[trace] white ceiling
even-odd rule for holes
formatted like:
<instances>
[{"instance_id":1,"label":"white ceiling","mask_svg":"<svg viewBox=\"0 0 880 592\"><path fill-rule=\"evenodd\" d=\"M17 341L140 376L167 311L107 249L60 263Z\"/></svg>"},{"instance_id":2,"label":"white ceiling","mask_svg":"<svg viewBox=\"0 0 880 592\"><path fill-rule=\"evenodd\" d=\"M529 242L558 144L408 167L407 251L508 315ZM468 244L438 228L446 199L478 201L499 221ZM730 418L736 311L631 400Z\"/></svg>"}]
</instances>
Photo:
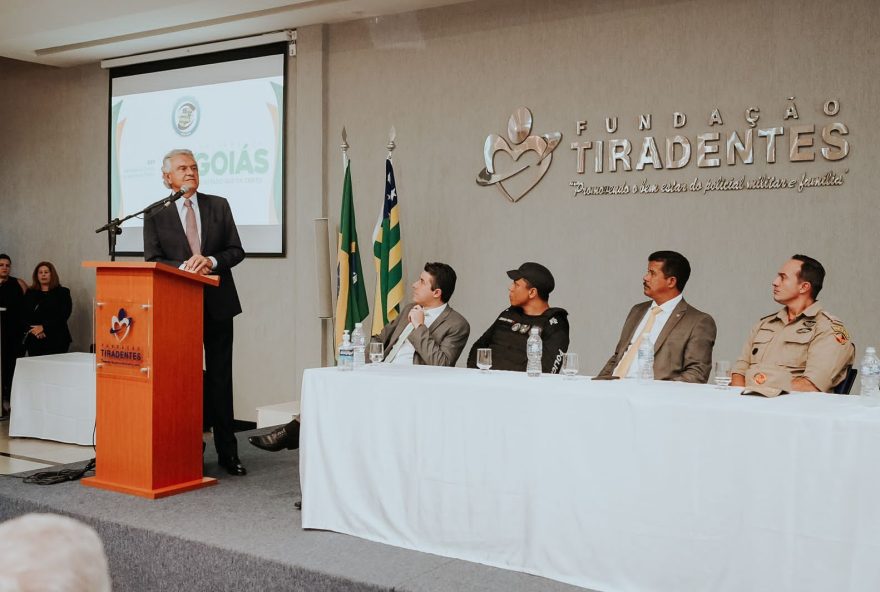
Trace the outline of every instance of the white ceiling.
<instances>
[{"instance_id":1,"label":"white ceiling","mask_svg":"<svg viewBox=\"0 0 880 592\"><path fill-rule=\"evenodd\" d=\"M121 0L1 0L0 5L0 56L53 66L68 67L118 57L295 28L313 24L338 22L385 15L462 2L467 0Z\"/></svg>"}]
</instances>

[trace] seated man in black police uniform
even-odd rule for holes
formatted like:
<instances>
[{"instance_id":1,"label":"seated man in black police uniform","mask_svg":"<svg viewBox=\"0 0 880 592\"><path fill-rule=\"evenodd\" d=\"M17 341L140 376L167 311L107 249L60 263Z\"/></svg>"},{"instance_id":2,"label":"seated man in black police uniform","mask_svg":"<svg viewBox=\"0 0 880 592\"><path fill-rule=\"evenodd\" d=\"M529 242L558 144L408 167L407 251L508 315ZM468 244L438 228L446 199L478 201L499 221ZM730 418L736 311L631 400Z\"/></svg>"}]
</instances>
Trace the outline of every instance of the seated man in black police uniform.
<instances>
[{"instance_id":1,"label":"seated man in black police uniform","mask_svg":"<svg viewBox=\"0 0 880 592\"><path fill-rule=\"evenodd\" d=\"M513 281L509 288L510 307L501 312L489 329L472 345L466 365L471 368L476 368L477 349L489 347L492 351L492 368L500 370L527 371L527 354L526 346L531 327L539 328L543 345L542 354L542 372L547 373L558 373L561 369L563 355L569 346L569 325L567 319L568 313L564 309L548 306L549 295L555 287L555 281L550 271L542 265L534 262L526 262L517 269L506 272Z\"/></svg>"}]
</instances>

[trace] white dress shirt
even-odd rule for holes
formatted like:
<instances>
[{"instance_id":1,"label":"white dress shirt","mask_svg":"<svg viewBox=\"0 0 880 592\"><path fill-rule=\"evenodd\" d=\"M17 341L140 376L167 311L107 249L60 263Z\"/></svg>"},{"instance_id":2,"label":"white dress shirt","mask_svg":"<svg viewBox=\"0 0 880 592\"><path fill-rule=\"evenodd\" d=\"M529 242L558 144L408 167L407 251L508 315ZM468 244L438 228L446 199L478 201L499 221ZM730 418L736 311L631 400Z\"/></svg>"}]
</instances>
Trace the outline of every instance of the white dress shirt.
<instances>
[{"instance_id":1,"label":"white dress shirt","mask_svg":"<svg viewBox=\"0 0 880 592\"><path fill-rule=\"evenodd\" d=\"M409 339L406 339L398 351L396 356L392 362L394 364L399 364L412 365L414 355L416 351ZM446 308L447 302L438 307L423 310L425 316L424 323L426 327L430 327L433 323Z\"/></svg>"},{"instance_id":2,"label":"white dress shirt","mask_svg":"<svg viewBox=\"0 0 880 592\"><path fill-rule=\"evenodd\" d=\"M656 344L657 338L670 317L672 312L682 299L684 294L679 295L659 306L661 310L657 315L654 323L648 336L653 344ZM652 309L657 304L653 303L648 309L634 332L629 346L627 352L641 333L647 322ZM639 371L639 364L636 362L630 365L626 378L637 378ZM621 360L626 355L626 351L621 355Z\"/></svg>"}]
</instances>

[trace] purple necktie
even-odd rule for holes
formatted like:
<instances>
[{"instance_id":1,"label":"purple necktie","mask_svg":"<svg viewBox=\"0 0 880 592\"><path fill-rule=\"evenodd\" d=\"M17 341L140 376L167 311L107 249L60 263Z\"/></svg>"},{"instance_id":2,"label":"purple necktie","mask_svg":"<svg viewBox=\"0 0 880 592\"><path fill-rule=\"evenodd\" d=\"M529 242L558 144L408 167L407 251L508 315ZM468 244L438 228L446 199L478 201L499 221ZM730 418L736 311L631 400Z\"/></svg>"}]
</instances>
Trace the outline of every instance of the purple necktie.
<instances>
[{"instance_id":1,"label":"purple necktie","mask_svg":"<svg viewBox=\"0 0 880 592\"><path fill-rule=\"evenodd\" d=\"M198 233L198 229L193 208L192 202L190 198L186 198L184 201L184 205L186 209L185 218L186 233L187 239L193 255L201 255L200 242Z\"/></svg>"}]
</instances>

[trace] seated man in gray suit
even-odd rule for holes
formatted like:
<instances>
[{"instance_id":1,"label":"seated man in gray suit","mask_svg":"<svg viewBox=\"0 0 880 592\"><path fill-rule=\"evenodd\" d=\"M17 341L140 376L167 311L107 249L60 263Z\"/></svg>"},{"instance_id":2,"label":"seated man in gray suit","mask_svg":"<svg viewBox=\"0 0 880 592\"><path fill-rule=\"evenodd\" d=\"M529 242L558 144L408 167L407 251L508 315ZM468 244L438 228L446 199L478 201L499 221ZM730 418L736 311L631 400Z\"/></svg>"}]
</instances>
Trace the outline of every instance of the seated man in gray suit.
<instances>
[{"instance_id":1,"label":"seated man in gray suit","mask_svg":"<svg viewBox=\"0 0 880 592\"><path fill-rule=\"evenodd\" d=\"M469 325L465 318L449 306L448 301L455 289L456 274L448 264L430 262L425 264L424 270L412 285L412 302L403 308L400 315L386 325L374 339L382 341L385 348L384 362L395 364L454 366L461 353L469 335ZM264 435L250 437L249 442L259 448L270 451L299 448L299 421L295 420Z\"/></svg>"},{"instance_id":2,"label":"seated man in gray suit","mask_svg":"<svg viewBox=\"0 0 880 592\"><path fill-rule=\"evenodd\" d=\"M412 303L404 307L399 316L387 324L374 339L382 341L385 349L384 361L396 364L454 366L466 344L469 334L469 325L465 318L449 306L448 301L455 289L456 275L451 266L437 262L428 262L412 287Z\"/></svg>"},{"instance_id":3,"label":"seated man in gray suit","mask_svg":"<svg viewBox=\"0 0 880 592\"><path fill-rule=\"evenodd\" d=\"M635 305L628 315L614 353L596 378L632 378L638 375L637 351L643 339L649 338L654 345L654 379L706 383L711 372L712 352L716 335L716 326L712 317L691 306L683 299L682 292L690 276L690 264L683 255L672 251L658 251L649 256L648 270L643 279L644 294L652 300Z\"/></svg>"}]
</instances>

